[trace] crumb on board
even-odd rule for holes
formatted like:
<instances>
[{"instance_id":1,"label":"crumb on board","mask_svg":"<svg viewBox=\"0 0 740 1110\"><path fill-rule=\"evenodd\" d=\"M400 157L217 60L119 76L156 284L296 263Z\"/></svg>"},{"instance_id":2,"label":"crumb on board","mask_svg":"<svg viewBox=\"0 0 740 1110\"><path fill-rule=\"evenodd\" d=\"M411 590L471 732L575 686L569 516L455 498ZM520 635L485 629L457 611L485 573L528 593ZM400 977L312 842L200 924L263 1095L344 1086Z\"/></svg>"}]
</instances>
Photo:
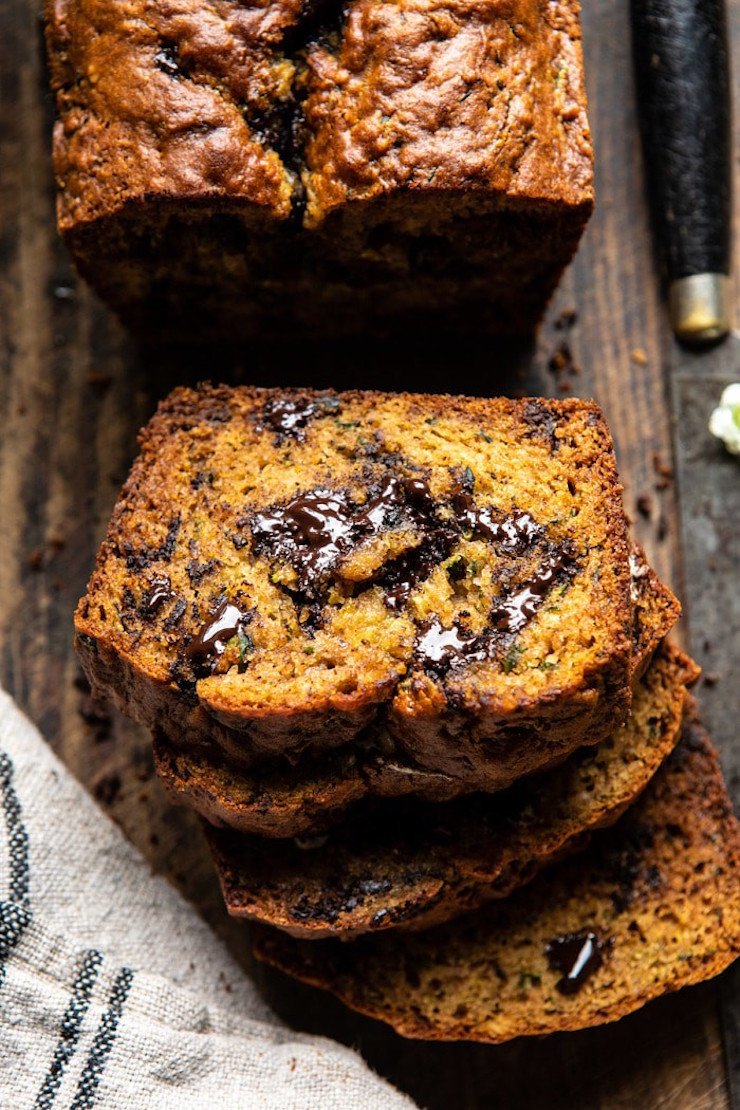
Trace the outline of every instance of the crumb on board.
<instances>
[{"instance_id":1,"label":"crumb on board","mask_svg":"<svg viewBox=\"0 0 740 1110\"><path fill-rule=\"evenodd\" d=\"M112 381L112 376L103 372L91 371L93 372L88 373L86 378L87 384L102 389L104 389L110 385Z\"/></svg>"},{"instance_id":2,"label":"crumb on board","mask_svg":"<svg viewBox=\"0 0 740 1110\"><path fill-rule=\"evenodd\" d=\"M577 309L570 307L562 310L555 319L552 326L557 330L561 331L566 330L570 330L576 323L578 318Z\"/></svg>"},{"instance_id":3,"label":"crumb on board","mask_svg":"<svg viewBox=\"0 0 740 1110\"><path fill-rule=\"evenodd\" d=\"M673 468L664 462L662 455L658 452L654 452L652 456L652 462L653 470L657 478L654 487L658 491L663 490L669 487L673 480Z\"/></svg>"},{"instance_id":4,"label":"crumb on board","mask_svg":"<svg viewBox=\"0 0 740 1110\"><path fill-rule=\"evenodd\" d=\"M98 801L102 804L106 806L112 805L118 798L122 787L122 781L119 773L111 773L102 776L93 786L93 792Z\"/></svg>"},{"instance_id":5,"label":"crumb on board","mask_svg":"<svg viewBox=\"0 0 740 1110\"><path fill-rule=\"evenodd\" d=\"M28 555L27 562L30 570L36 572L42 569L44 561L44 554L43 549L39 546L35 546Z\"/></svg>"},{"instance_id":6,"label":"crumb on board","mask_svg":"<svg viewBox=\"0 0 740 1110\"><path fill-rule=\"evenodd\" d=\"M571 378L580 375L582 371L580 365L575 361L571 347L567 340L562 340L557 345L548 358L546 364L548 371L556 377L557 387L560 392L570 392L573 388Z\"/></svg>"},{"instance_id":7,"label":"crumb on board","mask_svg":"<svg viewBox=\"0 0 740 1110\"><path fill-rule=\"evenodd\" d=\"M653 508L653 504L652 499L649 494L640 494L636 499L636 507L639 514L644 518L648 520L651 519Z\"/></svg>"}]
</instances>

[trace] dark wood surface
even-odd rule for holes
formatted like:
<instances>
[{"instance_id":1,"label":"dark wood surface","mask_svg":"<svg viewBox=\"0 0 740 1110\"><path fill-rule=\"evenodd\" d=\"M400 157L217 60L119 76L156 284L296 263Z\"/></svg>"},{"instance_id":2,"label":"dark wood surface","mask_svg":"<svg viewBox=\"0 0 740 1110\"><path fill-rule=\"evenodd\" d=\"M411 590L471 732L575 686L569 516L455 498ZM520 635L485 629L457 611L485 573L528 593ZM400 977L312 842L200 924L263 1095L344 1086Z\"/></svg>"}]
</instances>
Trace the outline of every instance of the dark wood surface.
<instances>
[{"instance_id":1,"label":"dark wood surface","mask_svg":"<svg viewBox=\"0 0 740 1110\"><path fill-rule=\"evenodd\" d=\"M419 387L490 393L522 391L592 395L604 406L614 433L636 531L658 570L684 599L687 613L681 629L710 678L698 691L736 797L740 772L737 690L730 673L739 660L740 470L705 433L708 412L726 382L740 377L736 342L703 355L689 355L674 344L667 328L651 252L630 72L627 0L587 0L584 23L591 116L598 157L598 210L537 341L511 349L494 342L428 350L420 340L403 351L367 347L317 352L137 351L107 313L75 278L55 234L48 150L51 108L46 90L37 12L26 0L4 0L0 17L0 678L42 730L49 742L148 858L204 914L247 967L251 967L245 930L225 917L196 823L186 812L171 808L153 776L147 736L120 717L90 711L71 646L71 619L114 498L134 454L136 430L173 383L194 378ZM300 1028L324 1032L358 1046L372 1065L429 1108L721 1108L740 1098L740 977L730 974L654 1004L611 1028L500 1047L414 1044L367 1020L353 1016L332 1000L259 968L253 970L278 1011ZM564 342L570 349L565 368L555 373L549 365ZM733 41L740 45L740 2L730 6ZM578 313L573 327L555 326L570 307Z\"/></svg>"}]
</instances>

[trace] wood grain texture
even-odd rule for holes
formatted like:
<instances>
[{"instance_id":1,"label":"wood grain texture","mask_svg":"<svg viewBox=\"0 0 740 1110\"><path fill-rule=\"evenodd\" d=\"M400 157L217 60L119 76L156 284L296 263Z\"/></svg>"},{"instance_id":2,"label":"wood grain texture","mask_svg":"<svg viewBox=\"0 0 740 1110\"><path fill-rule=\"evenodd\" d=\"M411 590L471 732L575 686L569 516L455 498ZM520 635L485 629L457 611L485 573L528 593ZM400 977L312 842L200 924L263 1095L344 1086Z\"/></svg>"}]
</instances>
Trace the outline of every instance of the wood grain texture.
<instances>
[{"instance_id":1,"label":"wood grain texture","mask_svg":"<svg viewBox=\"0 0 740 1110\"><path fill-rule=\"evenodd\" d=\"M108 514L135 450L136 430L173 384L206 376L214 379L394 386L489 393L526 391L594 396L604 406L613 430L635 527L657 569L685 598L691 642L700 655L705 635L737 665L727 640L723 577L712 576L699 551L680 542L709 486L729 479L728 462L708 446L703 430L711 387L694 382L738 373L738 364L717 366L718 353L688 357L675 346L667 328L651 252L630 71L627 0L590 0L583 15L592 123L597 151L598 207L577 259L567 275L536 343L503 347L499 342L439 349L417 338L401 351L367 343L361 350L279 351L136 351L109 315L75 278L54 230L52 184L48 156L50 115L36 10L24 0L6 0L0 11L0 492L0 681L14 694L60 755L148 858L207 917L247 967L250 963L244 927L226 918L195 819L169 805L153 775L148 737L124 719L96 711L76 684L79 674L71 643L71 614L86 581ZM490 1108L725 1108L731 1087L723 1054L720 1012L727 1037L729 1075L737 1068L739 983L732 976L660 1001L612 1028L496 1047L412 1044L318 994L261 967L254 971L276 1008L295 1024L358 1045L372 1065L429 1108ZM723 673L715 686L701 688L728 771L736 770L740 759L731 713L732 685ZM695 452L677 451L673 412L702 439ZM732 42L740 45L740 2L730 7ZM576 323L563 327L562 312L576 309ZM668 477L679 454L680 484Z\"/></svg>"}]
</instances>

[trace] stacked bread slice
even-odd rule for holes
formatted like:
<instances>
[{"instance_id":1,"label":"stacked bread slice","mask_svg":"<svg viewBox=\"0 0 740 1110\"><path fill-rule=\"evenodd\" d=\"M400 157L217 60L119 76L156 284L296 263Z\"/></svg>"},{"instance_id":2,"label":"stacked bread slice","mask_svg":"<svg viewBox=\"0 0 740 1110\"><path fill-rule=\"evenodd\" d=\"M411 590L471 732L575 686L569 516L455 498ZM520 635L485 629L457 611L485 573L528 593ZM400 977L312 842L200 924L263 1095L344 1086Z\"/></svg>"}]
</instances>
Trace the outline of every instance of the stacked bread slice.
<instances>
[{"instance_id":1,"label":"stacked bread slice","mask_svg":"<svg viewBox=\"0 0 740 1110\"><path fill-rule=\"evenodd\" d=\"M680 607L629 540L611 440L600 410L589 402L267 390L204 386L171 394L142 434L141 451L119 500L76 620L80 655L93 687L153 731L157 769L175 798L202 814L229 912L262 923L257 954L415 1037L492 1040L610 1021L664 991L717 972L731 961L740 943L737 830L713 753L695 720L678 743L697 667L666 640Z\"/></svg>"}]
</instances>

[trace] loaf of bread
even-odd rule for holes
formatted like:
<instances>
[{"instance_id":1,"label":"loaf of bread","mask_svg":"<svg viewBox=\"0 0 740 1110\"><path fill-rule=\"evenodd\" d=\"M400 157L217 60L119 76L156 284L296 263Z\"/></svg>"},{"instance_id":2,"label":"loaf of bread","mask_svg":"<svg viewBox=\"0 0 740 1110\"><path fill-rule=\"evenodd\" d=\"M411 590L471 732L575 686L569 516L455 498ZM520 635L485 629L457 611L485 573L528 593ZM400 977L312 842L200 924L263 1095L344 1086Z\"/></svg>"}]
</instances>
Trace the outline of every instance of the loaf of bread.
<instances>
[{"instance_id":1,"label":"loaf of bread","mask_svg":"<svg viewBox=\"0 0 740 1110\"><path fill-rule=\"evenodd\" d=\"M58 117L54 134L59 227L83 275L131 327L169 337L310 334L353 332L434 324L448 329L521 332L531 330L576 246L593 204L592 153L586 113L577 0L355 0L331 10L299 0L157 0L46 0L47 44Z\"/></svg>"},{"instance_id":2,"label":"loaf of bread","mask_svg":"<svg viewBox=\"0 0 740 1110\"><path fill-rule=\"evenodd\" d=\"M280 760L251 769L233 766L216 752L183 748L168 741L160 731L153 737L156 767L172 798L193 808L213 824L268 837L294 837L324 831L349 805L369 796L392 797L412 795L438 803L486 787L488 776L459 778L422 769L404 755L383 724L368 729L352 743L317 757L304 756L288 763ZM633 649L632 664L635 683L644 672L654 652L676 622L681 608L673 594L663 585L646 562L642 551L636 545L630 557Z\"/></svg>"},{"instance_id":3,"label":"loaf of bread","mask_svg":"<svg viewBox=\"0 0 740 1110\"><path fill-rule=\"evenodd\" d=\"M346 746L370 725L381 723L411 765L492 791L564 757L583 743L598 743L628 717L633 673L629 547L612 445L602 413L592 402L489 399L365 393L327 394L208 386L174 391L141 435L141 453L118 501L88 589L76 613L77 645L92 688L176 745L225 755L235 766Z\"/></svg>"},{"instance_id":4,"label":"loaf of bread","mask_svg":"<svg viewBox=\"0 0 740 1110\"><path fill-rule=\"evenodd\" d=\"M432 1040L504 1041L519 1036L579 1029L616 1020L657 996L714 976L740 953L740 911L739 834L715 754L695 716L687 722L681 742L638 801L612 829L599 834L585 852L537 877L530 886L469 916L422 933L392 932L351 942L298 940L264 926L257 934L256 953L294 977L335 992L348 1006L386 1022L403 1036Z\"/></svg>"},{"instance_id":5,"label":"loaf of bread","mask_svg":"<svg viewBox=\"0 0 740 1110\"><path fill-rule=\"evenodd\" d=\"M698 676L697 666L674 649L664 646L637 685L630 720L599 746L584 748L555 770L528 778L500 795L476 795L467 800L437 805L386 802L375 806L361 806L323 836L276 841L206 826L228 912L314 939L337 934L345 937L388 928L419 929L445 921L495 898L501 898L531 879L544 865L585 846L591 832L613 823L643 790L679 738L688 683Z\"/></svg>"}]
</instances>

